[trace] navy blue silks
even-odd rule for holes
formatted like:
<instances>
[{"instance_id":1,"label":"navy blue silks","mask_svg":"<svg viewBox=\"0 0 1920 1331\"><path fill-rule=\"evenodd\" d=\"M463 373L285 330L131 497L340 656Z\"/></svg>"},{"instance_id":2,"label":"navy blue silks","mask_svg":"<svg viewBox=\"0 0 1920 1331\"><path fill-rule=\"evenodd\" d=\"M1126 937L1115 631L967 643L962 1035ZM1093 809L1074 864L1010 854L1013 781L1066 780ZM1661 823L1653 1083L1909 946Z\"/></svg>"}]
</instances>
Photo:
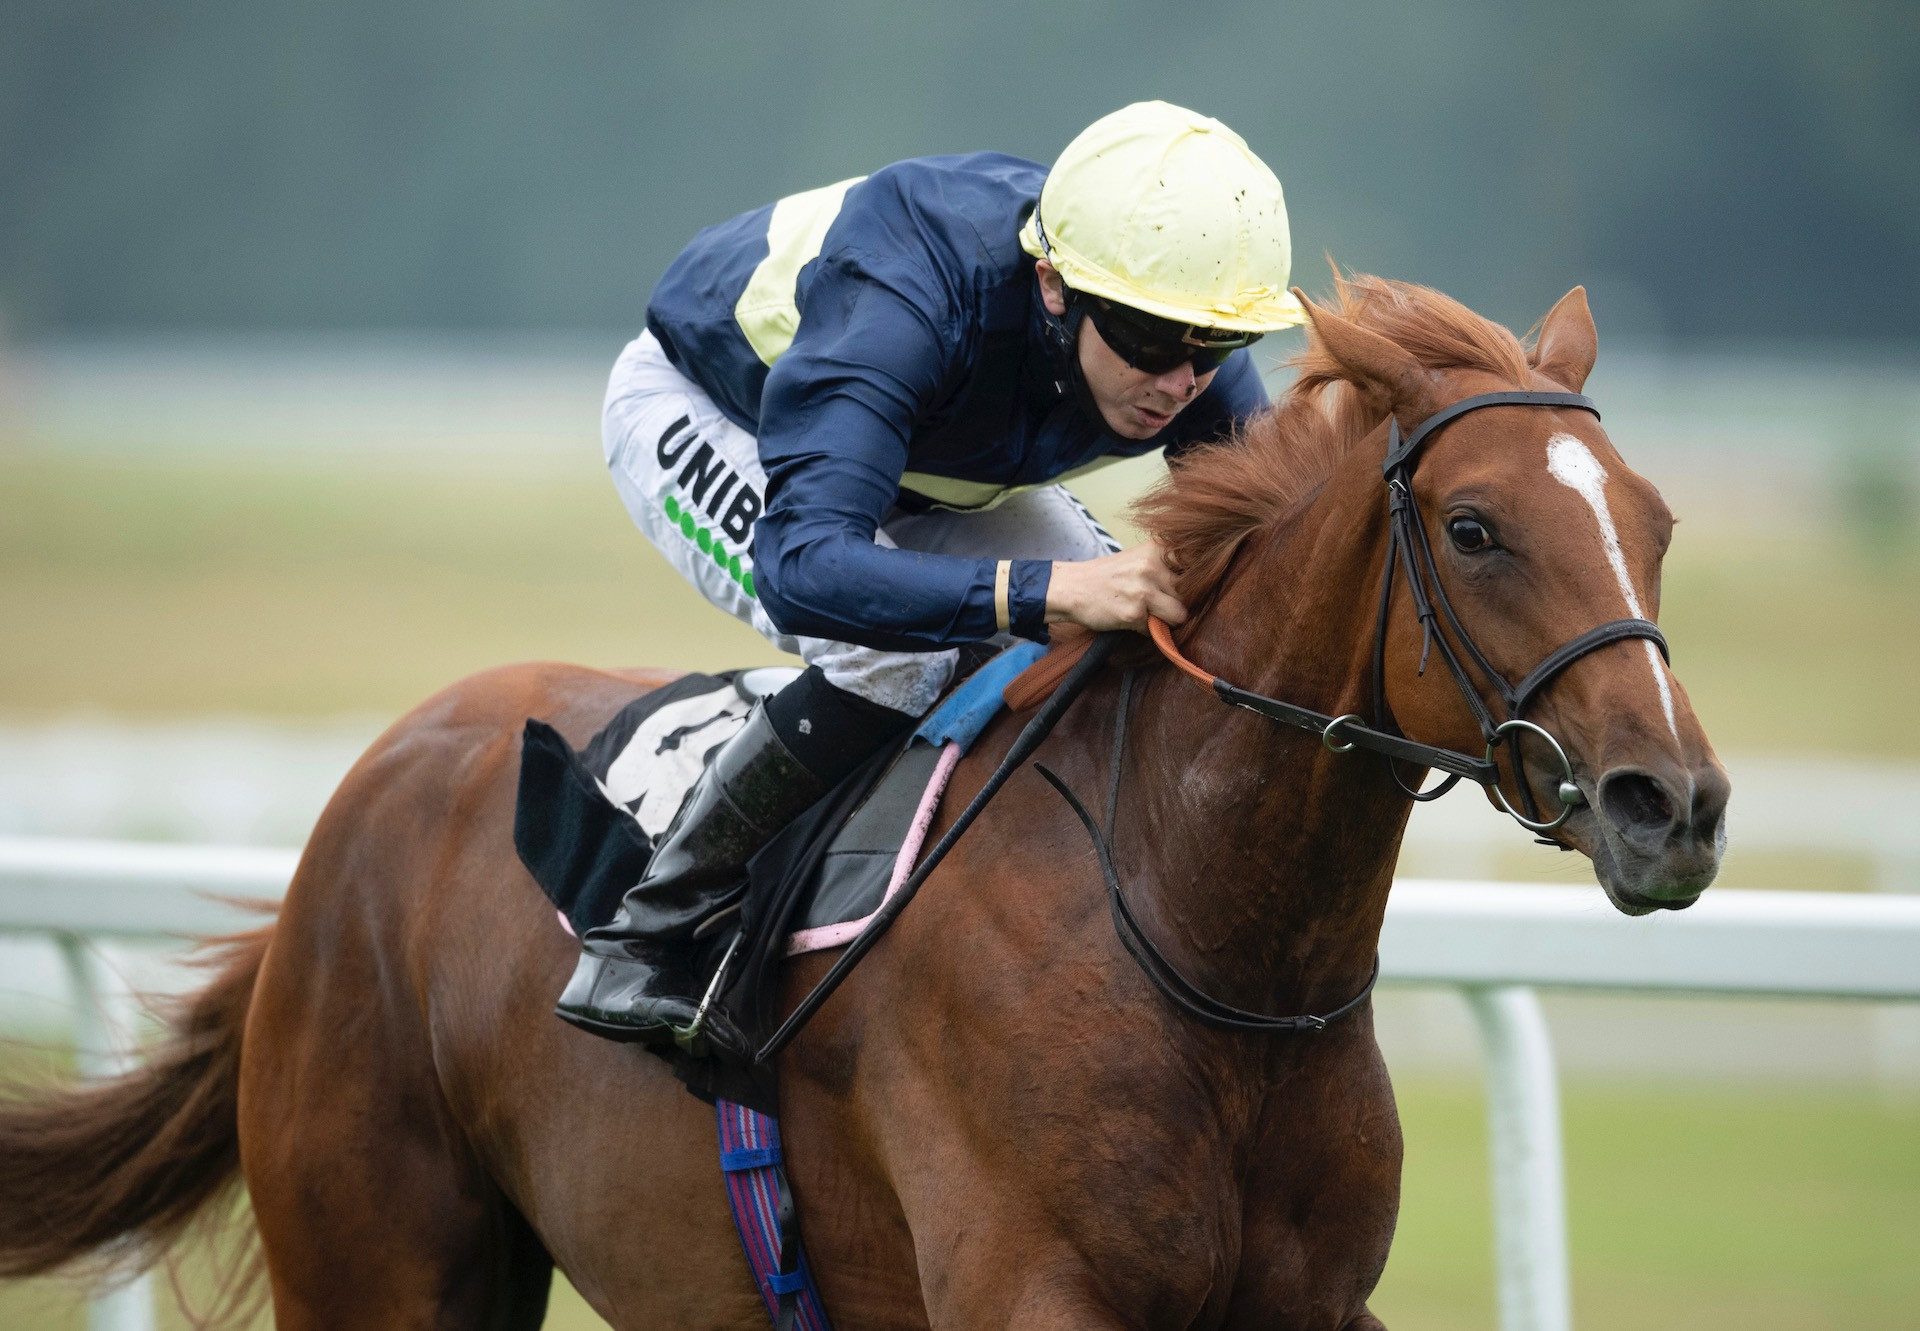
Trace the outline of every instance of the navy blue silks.
<instances>
[{"instance_id":1,"label":"navy blue silks","mask_svg":"<svg viewBox=\"0 0 1920 1331\"><path fill-rule=\"evenodd\" d=\"M975 490L1042 484L1108 457L1182 448L1223 436L1268 405L1249 352L1230 356L1206 391L1152 440L1123 440L1079 406L1046 329L1032 261L1018 246L1017 229L1038 196L1045 168L1012 156L982 153L908 160L879 170L847 191L816 256L799 268L793 289L798 331L769 368L749 341L735 310L767 253L772 204L705 229L669 267L652 295L646 321L671 358L737 424L756 436L769 483L752 545L757 593L782 631L893 650L934 650L990 638L995 634L994 560L893 550L874 544L875 531L894 508L925 506L903 474L976 483ZM1044 604L1050 563L1015 559L1008 593L1014 633L1044 642Z\"/></svg>"}]
</instances>

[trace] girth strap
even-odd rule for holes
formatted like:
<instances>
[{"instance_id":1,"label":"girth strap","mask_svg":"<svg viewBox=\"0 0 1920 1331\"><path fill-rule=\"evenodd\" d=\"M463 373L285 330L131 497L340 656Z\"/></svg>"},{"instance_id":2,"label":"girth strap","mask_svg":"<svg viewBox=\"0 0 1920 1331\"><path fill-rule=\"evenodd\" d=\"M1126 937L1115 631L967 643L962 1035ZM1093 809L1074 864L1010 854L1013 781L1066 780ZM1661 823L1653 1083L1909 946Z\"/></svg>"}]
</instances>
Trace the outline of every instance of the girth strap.
<instances>
[{"instance_id":1,"label":"girth strap","mask_svg":"<svg viewBox=\"0 0 1920 1331\"><path fill-rule=\"evenodd\" d=\"M778 1121L739 1103L721 1098L714 1101L721 1168L727 1195L748 1268L767 1310L773 1331L829 1331L829 1324L803 1250L795 1201L785 1170Z\"/></svg>"}]
</instances>

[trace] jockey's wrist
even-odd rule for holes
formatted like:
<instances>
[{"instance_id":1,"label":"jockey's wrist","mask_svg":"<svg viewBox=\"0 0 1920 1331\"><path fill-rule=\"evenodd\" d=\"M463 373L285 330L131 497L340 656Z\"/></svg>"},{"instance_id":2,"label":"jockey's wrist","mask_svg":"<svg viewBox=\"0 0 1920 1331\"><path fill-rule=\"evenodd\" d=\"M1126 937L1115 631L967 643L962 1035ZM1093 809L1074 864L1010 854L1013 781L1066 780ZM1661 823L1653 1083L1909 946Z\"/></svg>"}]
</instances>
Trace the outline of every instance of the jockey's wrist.
<instances>
[{"instance_id":1,"label":"jockey's wrist","mask_svg":"<svg viewBox=\"0 0 1920 1331\"><path fill-rule=\"evenodd\" d=\"M1085 602L1083 564L1073 561L1058 561L1049 582L1044 614L1046 623L1079 622Z\"/></svg>"}]
</instances>

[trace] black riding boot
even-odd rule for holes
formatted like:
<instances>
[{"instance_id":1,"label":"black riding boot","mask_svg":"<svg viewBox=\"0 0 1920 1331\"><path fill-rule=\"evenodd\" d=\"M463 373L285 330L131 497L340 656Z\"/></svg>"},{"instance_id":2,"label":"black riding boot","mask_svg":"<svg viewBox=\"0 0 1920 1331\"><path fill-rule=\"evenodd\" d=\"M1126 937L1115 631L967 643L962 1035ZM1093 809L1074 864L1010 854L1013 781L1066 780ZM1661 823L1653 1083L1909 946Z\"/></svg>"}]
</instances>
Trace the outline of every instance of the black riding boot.
<instances>
[{"instance_id":1,"label":"black riding boot","mask_svg":"<svg viewBox=\"0 0 1920 1331\"><path fill-rule=\"evenodd\" d=\"M614 1040L665 1043L687 1037L711 976L700 973L695 937L702 927L737 904L745 888L747 860L912 719L835 689L815 670L811 670L751 713L740 731L715 754L661 838L642 880L627 892L612 921L585 934L582 957L556 1008L557 1015L575 1026Z\"/></svg>"},{"instance_id":2,"label":"black riding boot","mask_svg":"<svg viewBox=\"0 0 1920 1331\"><path fill-rule=\"evenodd\" d=\"M628 891L612 921L585 934L582 958L556 1009L563 1020L615 1040L664 1041L691 1025L706 980L693 969L699 949L690 944L700 926L736 904L744 888L746 861L796 816L826 792L823 782L790 754L770 724L765 705L754 708L742 728L713 756L660 840L642 880Z\"/></svg>"}]
</instances>

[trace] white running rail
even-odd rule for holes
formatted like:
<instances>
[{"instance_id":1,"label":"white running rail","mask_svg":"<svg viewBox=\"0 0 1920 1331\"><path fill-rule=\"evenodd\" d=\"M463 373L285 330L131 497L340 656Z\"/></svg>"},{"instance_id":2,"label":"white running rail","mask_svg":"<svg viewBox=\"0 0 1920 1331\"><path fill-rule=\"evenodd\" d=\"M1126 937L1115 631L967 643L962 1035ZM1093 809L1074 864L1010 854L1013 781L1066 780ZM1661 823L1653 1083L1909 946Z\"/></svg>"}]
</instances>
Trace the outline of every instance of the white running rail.
<instances>
[{"instance_id":1,"label":"white running rail","mask_svg":"<svg viewBox=\"0 0 1920 1331\"><path fill-rule=\"evenodd\" d=\"M1558 1099L1551 1043L1533 987L1920 1001L1920 896L1714 889L1686 913L1632 920L1611 911L1594 888L1405 879L1396 885L1382 940L1382 979L1392 983L1454 987L1465 995L1481 1031L1486 1054L1500 1321L1503 1331L1571 1331L1571 1310ZM110 1072L130 1060L125 996L88 950L89 938L180 939L243 928L258 917L206 893L271 901L285 890L298 856L290 851L0 837L0 932L48 935L66 955L85 1069ZM94 1303L93 1331L151 1331L152 1293L137 1281Z\"/></svg>"}]
</instances>

